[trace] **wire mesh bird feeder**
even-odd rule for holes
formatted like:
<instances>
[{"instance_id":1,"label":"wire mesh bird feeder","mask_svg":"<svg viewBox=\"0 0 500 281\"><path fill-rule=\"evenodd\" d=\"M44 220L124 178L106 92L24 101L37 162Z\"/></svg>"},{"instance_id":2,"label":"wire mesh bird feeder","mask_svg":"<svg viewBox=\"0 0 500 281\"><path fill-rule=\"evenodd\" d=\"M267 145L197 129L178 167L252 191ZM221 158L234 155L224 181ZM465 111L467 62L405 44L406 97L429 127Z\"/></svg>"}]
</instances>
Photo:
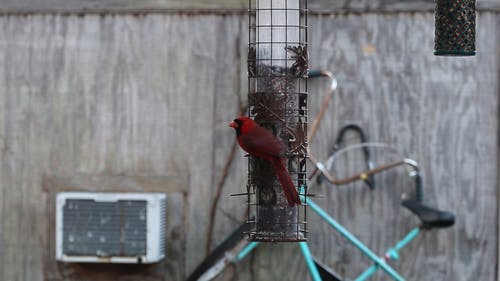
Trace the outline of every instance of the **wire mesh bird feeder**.
<instances>
[{"instance_id":1,"label":"wire mesh bird feeder","mask_svg":"<svg viewBox=\"0 0 500 281\"><path fill-rule=\"evenodd\" d=\"M435 55L448 56L471 56L475 55L475 0L436 0L435 19Z\"/></svg>"},{"instance_id":2,"label":"wire mesh bird feeder","mask_svg":"<svg viewBox=\"0 0 500 281\"><path fill-rule=\"evenodd\" d=\"M306 164L307 156L307 83L308 63L307 40L307 0L249 0L249 42L248 65L248 82L249 116L280 139L284 145L283 155L287 169L296 187L301 187L301 195L307 194ZM306 241L306 220L305 197L301 197L302 205L289 206L272 166L268 161L249 156L248 164L248 208L250 228L248 240L265 242Z\"/></svg>"}]
</instances>

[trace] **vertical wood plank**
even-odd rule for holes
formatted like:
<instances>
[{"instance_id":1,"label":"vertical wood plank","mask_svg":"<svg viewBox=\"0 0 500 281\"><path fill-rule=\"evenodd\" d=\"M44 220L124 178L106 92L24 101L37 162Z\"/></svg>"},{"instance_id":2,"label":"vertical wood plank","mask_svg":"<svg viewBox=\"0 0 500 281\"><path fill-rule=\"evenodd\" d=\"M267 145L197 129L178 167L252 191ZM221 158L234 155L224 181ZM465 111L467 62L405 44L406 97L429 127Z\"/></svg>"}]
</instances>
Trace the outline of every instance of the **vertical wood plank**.
<instances>
[{"instance_id":1,"label":"vertical wood plank","mask_svg":"<svg viewBox=\"0 0 500 281\"><path fill-rule=\"evenodd\" d=\"M497 167L498 167L497 176L497 183L498 191L500 188L500 139L497 146L498 150L497 158L498 162ZM497 46L500 46L500 35L498 35L498 27L500 27L500 17L496 17L497 34L496 38ZM497 65L497 71L498 69L497 75L498 77L497 82L497 86L500 97L500 65ZM498 212L497 217L498 228L497 232L500 237L500 208L497 207ZM497 270L496 275L497 281L500 277L500 258L497 261ZM500 100L497 109L497 116L498 120L500 120ZM496 243L498 250L497 257L500 257L500 241ZM500 124L497 127L497 138L500 138ZM496 206L500 206L500 191L498 192L497 197L499 199ZM497 47L497 58L500 57L500 47Z\"/></svg>"}]
</instances>

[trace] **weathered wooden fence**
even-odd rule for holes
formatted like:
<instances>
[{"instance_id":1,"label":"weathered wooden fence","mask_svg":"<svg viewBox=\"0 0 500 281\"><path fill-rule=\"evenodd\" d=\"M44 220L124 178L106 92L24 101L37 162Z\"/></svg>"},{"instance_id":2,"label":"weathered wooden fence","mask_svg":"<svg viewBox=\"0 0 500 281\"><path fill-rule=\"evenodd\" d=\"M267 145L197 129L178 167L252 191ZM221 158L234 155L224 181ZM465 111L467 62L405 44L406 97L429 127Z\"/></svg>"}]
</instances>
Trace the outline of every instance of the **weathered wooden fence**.
<instances>
[{"instance_id":1,"label":"weathered wooden fence","mask_svg":"<svg viewBox=\"0 0 500 281\"><path fill-rule=\"evenodd\" d=\"M226 127L246 102L247 18L244 11L247 0L211 2L207 1L24 1L2 0L0 7L0 281L52 280L183 280L216 244L245 218L244 201L227 195L244 191L247 163L241 151L235 147L233 131ZM367 129L370 139L395 145L420 163L424 172L425 203L455 212L458 220L453 228L427 232L403 252L403 259L394 266L411 280L498 280L499 181L500 1L478 1L476 57L434 57L433 52L434 25L433 1L311 1L310 30L310 67L332 70L338 78L339 88L312 145L320 158L329 150L339 128L347 123L356 123ZM163 263L147 266L74 265L57 263L54 258L54 193L63 190L140 191L160 191L168 193L167 258ZM340 187L324 185L314 192L326 195L316 201L373 248L383 251L418 222L400 206L398 188L412 188L397 185L410 185L401 168L378 176L379 188L372 192L359 183ZM265 244L240 265L225 272L218 280L306 280L308 275L298 248L295 244ZM369 262L311 213L309 218L310 246L315 255L340 272L352 277L364 269ZM313 117L328 86L323 80L311 80L309 106ZM222 195L215 205L218 188ZM377 280L388 280L380 273Z\"/></svg>"}]
</instances>

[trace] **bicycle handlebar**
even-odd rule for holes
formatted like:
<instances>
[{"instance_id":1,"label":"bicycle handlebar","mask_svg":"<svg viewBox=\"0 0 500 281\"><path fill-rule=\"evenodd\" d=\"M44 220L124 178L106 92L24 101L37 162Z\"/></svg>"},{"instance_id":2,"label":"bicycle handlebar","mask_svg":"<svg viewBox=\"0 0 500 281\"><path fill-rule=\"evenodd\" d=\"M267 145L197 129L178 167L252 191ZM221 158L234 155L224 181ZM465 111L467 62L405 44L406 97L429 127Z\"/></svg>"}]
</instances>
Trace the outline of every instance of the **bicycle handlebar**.
<instances>
[{"instance_id":1,"label":"bicycle handlebar","mask_svg":"<svg viewBox=\"0 0 500 281\"><path fill-rule=\"evenodd\" d=\"M417 161L407 158L398 161L368 169L362 172L339 180L329 173L324 164L318 161L311 149L310 145L307 146L308 159L315 165L315 169L309 177L310 180L318 170L321 172L330 183L337 185L347 184L355 181L368 179L369 176L400 166L405 165L409 166L414 169L416 177L416 186L417 200L421 201L423 196L422 182ZM324 70L319 71L317 70L311 70L309 73L310 77L322 77L320 76L329 77L332 81L332 87L323 100L320 110L312 122L311 128L308 133L309 139L309 143L311 143L318 129L319 124L322 119L324 114L337 87L337 81L331 72Z\"/></svg>"}]
</instances>

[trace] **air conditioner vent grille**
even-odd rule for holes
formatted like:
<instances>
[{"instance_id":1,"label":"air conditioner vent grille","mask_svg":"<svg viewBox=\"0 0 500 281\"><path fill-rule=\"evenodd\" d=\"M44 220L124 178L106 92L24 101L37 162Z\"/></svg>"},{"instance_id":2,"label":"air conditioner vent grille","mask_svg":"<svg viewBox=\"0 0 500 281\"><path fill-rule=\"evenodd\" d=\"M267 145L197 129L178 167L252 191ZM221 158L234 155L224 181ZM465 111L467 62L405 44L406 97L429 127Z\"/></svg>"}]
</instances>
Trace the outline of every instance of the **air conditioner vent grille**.
<instances>
[{"instance_id":1,"label":"air conditioner vent grille","mask_svg":"<svg viewBox=\"0 0 500 281\"><path fill-rule=\"evenodd\" d=\"M129 256L133 257L146 254L147 250L147 201L143 200L119 200L115 202L98 202L90 199L67 199L63 209L63 250L66 255L71 256Z\"/></svg>"},{"instance_id":2,"label":"air conditioner vent grille","mask_svg":"<svg viewBox=\"0 0 500 281\"><path fill-rule=\"evenodd\" d=\"M164 215L160 217L160 253L163 257L165 254L165 242L166 238L165 235L166 235L165 231L166 227L166 219L165 215ZM160 202L160 210L161 214L165 214L166 212L166 200L164 197Z\"/></svg>"}]
</instances>

